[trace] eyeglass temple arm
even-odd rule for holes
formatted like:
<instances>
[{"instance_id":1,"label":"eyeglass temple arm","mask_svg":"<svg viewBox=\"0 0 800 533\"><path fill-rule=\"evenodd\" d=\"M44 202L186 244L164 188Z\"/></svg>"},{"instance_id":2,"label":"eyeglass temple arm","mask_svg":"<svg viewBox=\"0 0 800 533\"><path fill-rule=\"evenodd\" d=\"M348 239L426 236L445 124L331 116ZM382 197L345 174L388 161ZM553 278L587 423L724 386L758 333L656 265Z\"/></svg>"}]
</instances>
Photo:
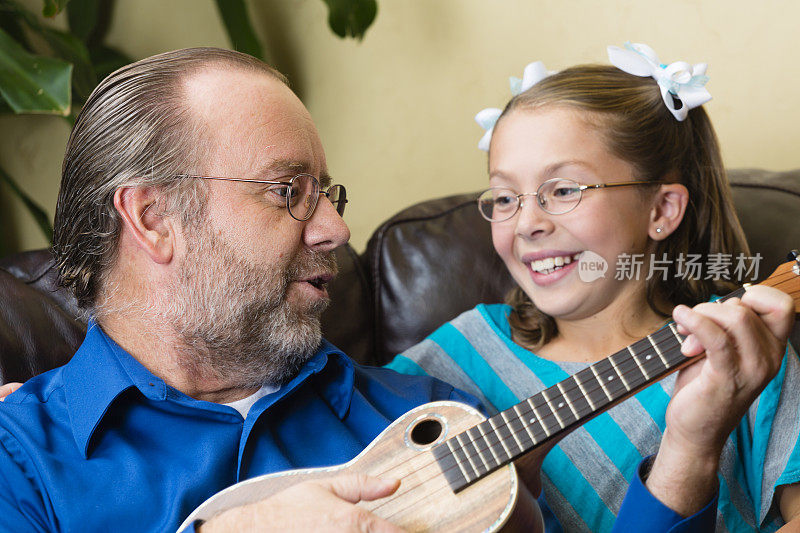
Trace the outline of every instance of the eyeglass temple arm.
<instances>
[{"instance_id":1,"label":"eyeglass temple arm","mask_svg":"<svg viewBox=\"0 0 800 533\"><path fill-rule=\"evenodd\" d=\"M650 181L638 180L639 181L622 182L602 184L586 185L579 186L581 191L589 189L609 188L616 187L633 185L642 184L657 184L657 182Z\"/></svg>"}]
</instances>

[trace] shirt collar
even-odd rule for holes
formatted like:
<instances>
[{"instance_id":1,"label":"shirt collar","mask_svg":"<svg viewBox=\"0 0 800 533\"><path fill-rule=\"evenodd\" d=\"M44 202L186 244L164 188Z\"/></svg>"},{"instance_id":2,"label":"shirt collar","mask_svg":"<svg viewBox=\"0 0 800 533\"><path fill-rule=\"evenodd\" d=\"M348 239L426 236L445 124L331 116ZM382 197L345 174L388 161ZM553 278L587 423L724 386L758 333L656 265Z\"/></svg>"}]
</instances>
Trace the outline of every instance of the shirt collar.
<instances>
[{"instance_id":1,"label":"shirt collar","mask_svg":"<svg viewBox=\"0 0 800 533\"><path fill-rule=\"evenodd\" d=\"M79 450L87 457L90 440L103 417L115 399L128 389L135 387L146 397L152 400L164 400L166 396L166 384L118 345L104 332L96 322L91 319L88 325L86 338L64 370L65 396L73 434Z\"/></svg>"},{"instance_id":2,"label":"shirt collar","mask_svg":"<svg viewBox=\"0 0 800 533\"><path fill-rule=\"evenodd\" d=\"M86 338L64 370L65 394L72 429L76 444L86 459L91 438L111 405L124 391L136 387L145 397L153 401L164 401L167 397L167 385L109 337L95 321L89 320ZM315 383L322 396L341 419L347 414L353 394L354 372L351 360L324 338L318 351L301 369L297 376L275 394L268 396L282 397L313 375L320 374L320 379Z\"/></svg>"},{"instance_id":3,"label":"shirt collar","mask_svg":"<svg viewBox=\"0 0 800 533\"><path fill-rule=\"evenodd\" d=\"M350 401L353 397L353 384L355 377L352 360L335 346L323 338L322 343L314 356L309 361L305 367L291 383L304 381L308 373L320 374L314 382L315 387L323 398L340 419L344 418L350 406Z\"/></svg>"},{"instance_id":4,"label":"shirt collar","mask_svg":"<svg viewBox=\"0 0 800 533\"><path fill-rule=\"evenodd\" d=\"M349 408L353 393L354 371L352 360L327 340L323 339L316 353L305 363L296 376L276 392L265 397L258 401L251 412L255 412L259 415L273 404L285 397L289 397L294 389L309 380L313 376L317 377L310 382L341 420L345 417Z\"/></svg>"},{"instance_id":5,"label":"shirt collar","mask_svg":"<svg viewBox=\"0 0 800 533\"><path fill-rule=\"evenodd\" d=\"M344 418L348 412L354 391L354 370L352 360L337 348L324 339L317 356L324 353L327 359L323 368L319 371L320 375L316 385L321 395L340 419Z\"/></svg>"}]
</instances>

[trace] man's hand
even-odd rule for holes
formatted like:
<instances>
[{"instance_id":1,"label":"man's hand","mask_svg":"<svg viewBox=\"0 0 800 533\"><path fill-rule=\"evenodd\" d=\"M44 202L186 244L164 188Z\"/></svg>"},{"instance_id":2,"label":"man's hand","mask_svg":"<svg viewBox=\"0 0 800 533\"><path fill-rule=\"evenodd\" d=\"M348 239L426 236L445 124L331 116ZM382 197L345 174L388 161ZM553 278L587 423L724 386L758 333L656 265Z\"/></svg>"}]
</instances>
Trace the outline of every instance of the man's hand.
<instances>
[{"instance_id":1,"label":"man's hand","mask_svg":"<svg viewBox=\"0 0 800 533\"><path fill-rule=\"evenodd\" d=\"M760 392L779 370L794 317L793 300L781 291L763 286L752 286L740 299L733 299L720 303L702 303L691 309L685 306L676 307L673 316L682 334L688 335L682 346L682 354L694 357L705 352L706 357L681 371L676 381L675 390L666 412L666 428L647 486L658 499L680 514L688 516L700 510L711 498L717 486L716 474L720 455L726 440Z\"/></svg>"},{"instance_id":2,"label":"man's hand","mask_svg":"<svg viewBox=\"0 0 800 533\"><path fill-rule=\"evenodd\" d=\"M236 531L309 531L399 533L400 529L355 504L360 501L369 501L388 496L395 492L401 483L397 480L384 480L360 474L350 474L337 477L301 483L259 502L229 510L204 523L198 531L204 533Z\"/></svg>"},{"instance_id":3,"label":"man's hand","mask_svg":"<svg viewBox=\"0 0 800 533\"><path fill-rule=\"evenodd\" d=\"M4 401L5 397L9 395L22 386L22 383L17 383L13 382L9 383L0 386L0 401Z\"/></svg>"}]
</instances>

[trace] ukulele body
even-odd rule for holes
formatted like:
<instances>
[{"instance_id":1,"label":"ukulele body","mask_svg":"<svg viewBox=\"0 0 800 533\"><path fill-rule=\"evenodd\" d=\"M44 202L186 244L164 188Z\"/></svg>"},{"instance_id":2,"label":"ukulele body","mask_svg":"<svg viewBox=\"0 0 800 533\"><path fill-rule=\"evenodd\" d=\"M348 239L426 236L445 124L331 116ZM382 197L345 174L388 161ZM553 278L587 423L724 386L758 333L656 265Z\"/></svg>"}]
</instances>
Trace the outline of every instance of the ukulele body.
<instances>
[{"instance_id":1,"label":"ukulele body","mask_svg":"<svg viewBox=\"0 0 800 533\"><path fill-rule=\"evenodd\" d=\"M531 532L543 531L543 520L534 499L519 481L513 464L504 466L457 493L452 491L431 451L434 446L480 423L486 418L470 406L450 401L440 401L422 405L406 413L389 426L355 458L345 464L329 467L296 470L256 477L236 484L218 493L199 506L186 520L179 530L196 520L208 520L220 512L238 506L256 502L301 482L349 473L359 473L402 480L400 486L394 494L386 498L357 504L407 531L491 531L521 529Z\"/></svg>"}]
</instances>

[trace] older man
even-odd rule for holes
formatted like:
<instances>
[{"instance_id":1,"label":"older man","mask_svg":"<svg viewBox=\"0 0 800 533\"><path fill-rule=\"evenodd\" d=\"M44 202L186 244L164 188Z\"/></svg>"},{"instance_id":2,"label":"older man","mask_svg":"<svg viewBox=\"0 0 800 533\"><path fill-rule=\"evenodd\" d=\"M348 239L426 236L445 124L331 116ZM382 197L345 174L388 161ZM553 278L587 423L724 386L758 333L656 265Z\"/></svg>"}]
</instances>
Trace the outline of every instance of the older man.
<instances>
[{"instance_id":1,"label":"older man","mask_svg":"<svg viewBox=\"0 0 800 533\"><path fill-rule=\"evenodd\" d=\"M80 114L67 148L56 216L55 250L61 278L91 315L86 339L69 364L30 380L0 406L0 524L3 530L174 530L196 505L223 488L256 475L294 468L343 463L355 456L394 419L416 405L437 399L473 400L440 382L357 365L321 338L318 316L327 303L326 283L337 273L332 251L350 236L343 219L343 189L331 186L322 145L308 112L275 71L246 55L214 49L190 49L154 56L117 71L99 85ZM229 511L202 525L203 531L325 526L345 530L394 530L394 526L353 504L393 493L398 482L352 475L299 485L259 503ZM680 479L696 479L674 468L665 475L672 483L653 488L656 498L668 491L685 515L700 511L687 523L703 529L714 519L714 501L680 488ZM638 483L633 483L632 506L661 530L680 522L682 517L662 505ZM627 506L617 522L624 527ZM667 450L674 460L681 450Z\"/></svg>"}]
</instances>

